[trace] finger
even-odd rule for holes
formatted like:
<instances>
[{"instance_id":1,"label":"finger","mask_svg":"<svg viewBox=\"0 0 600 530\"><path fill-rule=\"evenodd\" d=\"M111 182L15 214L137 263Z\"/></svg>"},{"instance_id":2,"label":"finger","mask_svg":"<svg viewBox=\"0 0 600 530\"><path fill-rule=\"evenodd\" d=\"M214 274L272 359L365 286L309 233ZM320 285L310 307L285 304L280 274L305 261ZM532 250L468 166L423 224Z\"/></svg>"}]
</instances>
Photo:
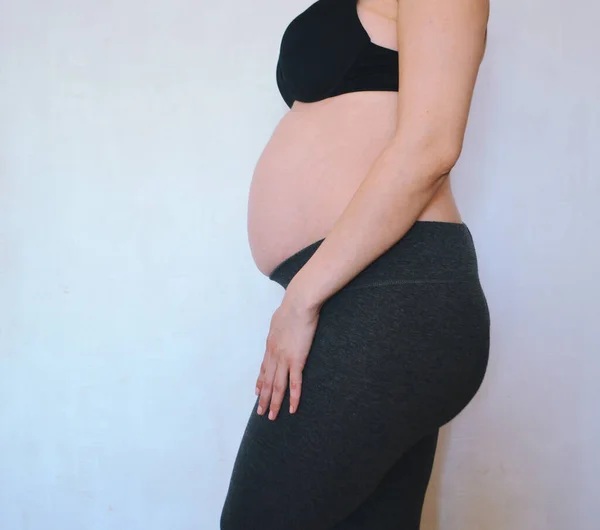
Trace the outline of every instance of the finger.
<instances>
[{"instance_id":1,"label":"finger","mask_svg":"<svg viewBox=\"0 0 600 530\"><path fill-rule=\"evenodd\" d=\"M255 393L258 397L261 393L266 375L266 371L269 359L269 352L273 350L272 343L271 334L270 332L265 341L265 350L258 377L256 382L255 389Z\"/></svg>"},{"instance_id":2,"label":"finger","mask_svg":"<svg viewBox=\"0 0 600 530\"><path fill-rule=\"evenodd\" d=\"M263 384L264 377L266 372L266 353L262 363L261 364L261 365L255 386L255 395L259 396L261 392Z\"/></svg>"},{"instance_id":3,"label":"finger","mask_svg":"<svg viewBox=\"0 0 600 530\"><path fill-rule=\"evenodd\" d=\"M277 365L276 360L273 355L269 355L266 363L265 372L262 383L257 410L258 415L262 415L266 411L271 398L272 392L273 382Z\"/></svg>"},{"instance_id":4,"label":"finger","mask_svg":"<svg viewBox=\"0 0 600 530\"><path fill-rule=\"evenodd\" d=\"M286 363L280 362L277 367L273 383L273 389L270 406L269 419L274 420L277 416L281 407L288 381L288 367Z\"/></svg>"},{"instance_id":5,"label":"finger","mask_svg":"<svg viewBox=\"0 0 600 530\"><path fill-rule=\"evenodd\" d=\"M302 367L300 363L295 362L291 364L290 369L289 375L290 383L290 407L289 411L292 415L297 410L299 403L301 393L302 383Z\"/></svg>"}]
</instances>

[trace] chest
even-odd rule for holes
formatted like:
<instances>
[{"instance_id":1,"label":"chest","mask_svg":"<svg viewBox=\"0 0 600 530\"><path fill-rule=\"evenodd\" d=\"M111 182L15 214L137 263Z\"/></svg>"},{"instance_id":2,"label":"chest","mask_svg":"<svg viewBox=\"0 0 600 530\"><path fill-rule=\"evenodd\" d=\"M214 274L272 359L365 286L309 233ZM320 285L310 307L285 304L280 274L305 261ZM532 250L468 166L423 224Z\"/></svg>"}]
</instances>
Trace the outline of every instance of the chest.
<instances>
[{"instance_id":1,"label":"chest","mask_svg":"<svg viewBox=\"0 0 600 530\"><path fill-rule=\"evenodd\" d=\"M356 0L318 0L292 20L283 33L277 65L277 82L281 94L290 108L295 100L306 102L316 101L344 93L365 90L398 90L398 52L391 48L374 43L359 17Z\"/></svg>"}]
</instances>

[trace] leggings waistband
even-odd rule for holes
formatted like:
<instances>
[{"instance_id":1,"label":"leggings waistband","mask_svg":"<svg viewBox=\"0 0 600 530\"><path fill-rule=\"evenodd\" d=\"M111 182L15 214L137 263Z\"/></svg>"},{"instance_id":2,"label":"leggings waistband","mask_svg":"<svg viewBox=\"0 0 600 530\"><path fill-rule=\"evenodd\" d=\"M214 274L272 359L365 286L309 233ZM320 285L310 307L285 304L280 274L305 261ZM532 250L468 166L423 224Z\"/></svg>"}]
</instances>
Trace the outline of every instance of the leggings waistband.
<instances>
[{"instance_id":1,"label":"leggings waistband","mask_svg":"<svg viewBox=\"0 0 600 530\"><path fill-rule=\"evenodd\" d=\"M416 221L403 237L364 269L343 288L345 290L362 287L400 283L415 283L420 282L429 283L479 280L477 259L473 239L470 231L465 223L457 223L433 221ZM304 247L281 262L270 274L268 278L279 284L285 289L295 275L311 257L326 238L322 238Z\"/></svg>"}]
</instances>

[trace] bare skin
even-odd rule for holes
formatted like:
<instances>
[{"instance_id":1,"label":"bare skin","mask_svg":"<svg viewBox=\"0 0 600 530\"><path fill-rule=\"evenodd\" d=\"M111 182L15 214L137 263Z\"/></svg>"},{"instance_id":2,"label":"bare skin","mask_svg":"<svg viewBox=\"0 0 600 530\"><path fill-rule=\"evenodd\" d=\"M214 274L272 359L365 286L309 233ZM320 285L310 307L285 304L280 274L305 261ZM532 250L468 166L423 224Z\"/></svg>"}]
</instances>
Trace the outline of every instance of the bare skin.
<instances>
[{"instance_id":1,"label":"bare skin","mask_svg":"<svg viewBox=\"0 0 600 530\"><path fill-rule=\"evenodd\" d=\"M360 92L344 94L312 103L295 102L278 124L257 163L250 188L248 210L248 235L252 255L259 270L266 276L283 260L301 248L327 235L366 175L377 157L395 134L398 97L397 92ZM397 50L396 24L397 0L360 0L357 11L363 26L376 44ZM456 222L462 221L450 187L450 181L446 180L418 219L422 220Z\"/></svg>"},{"instance_id":2,"label":"bare skin","mask_svg":"<svg viewBox=\"0 0 600 530\"><path fill-rule=\"evenodd\" d=\"M267 275L277 263L311 242L326 236L325 240L288 285L281 304L272 317L256 388L259 399L257 414L264 414L269 409L269 419L276 420L288 383L290 387L290 413L295 413L300 403L302 372L315 333L321 305L403 236L416 220L461 221L449 184L449 173L460 155L475 81L485 47L485 33L489 12L488 0L362 0L358 11L374 43L391 47L394 32L399 52L400 84L398 93L368 92L346 94L311 104L296 103L279 124L258 163L251 189L248 225L252 253L260 270ZM371 9L368 16L362 5Z\"/></svg>"}]
</instances>

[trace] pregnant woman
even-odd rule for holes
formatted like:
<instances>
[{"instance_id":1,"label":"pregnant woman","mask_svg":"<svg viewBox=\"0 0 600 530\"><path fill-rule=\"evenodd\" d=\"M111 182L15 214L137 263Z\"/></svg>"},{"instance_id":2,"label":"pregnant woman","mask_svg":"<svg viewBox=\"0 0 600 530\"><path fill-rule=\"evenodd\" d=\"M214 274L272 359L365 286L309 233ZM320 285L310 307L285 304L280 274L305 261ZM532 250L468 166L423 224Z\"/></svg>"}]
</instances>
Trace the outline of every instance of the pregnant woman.
<instances>
[{"instance_id":1,"label":"pregnant woman","mask_svg":"<svg viewBox=\"0 0 600 530\"><path fill-rule=\"evenodd\" d=\"M258 269L284 288L283 301L272 316L256 387L257 398L237 454L220 521L223 530L418 530L423 503L432 468L439 428L459 414L473 398L482 383L488 363L490 322L486 299L479 280L476 255L470 231L462 221L451 190L449 175L461 152L472 94L484 52L489 8L487 0L317 0L292 20L283 34L276 71L278 88L289 109L275 130L257 164L250 190L248 224L250 247Z\"/></svg>"}]
</instances>

